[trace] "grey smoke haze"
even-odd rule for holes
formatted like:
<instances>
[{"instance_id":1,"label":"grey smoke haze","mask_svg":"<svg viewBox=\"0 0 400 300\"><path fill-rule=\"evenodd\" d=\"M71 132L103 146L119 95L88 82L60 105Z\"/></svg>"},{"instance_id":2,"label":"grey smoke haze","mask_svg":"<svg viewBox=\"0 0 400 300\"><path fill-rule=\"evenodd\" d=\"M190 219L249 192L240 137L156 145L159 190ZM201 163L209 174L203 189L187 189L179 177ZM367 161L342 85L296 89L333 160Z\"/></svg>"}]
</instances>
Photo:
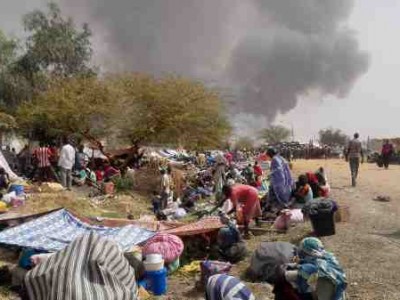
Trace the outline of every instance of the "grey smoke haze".
<instances>
[{"instance_id":1,"label":"grey smoke haze","mask_svg":"<svg viewBox=\"0 0 400 300\"><path fill-rule=\"evenodd\" d=\"M218 84L234 96L233 112L264 115L270 123L278 113L284 113L295 107L300 97L312 92L340 97L346 96L359 76L366 72L369 64L368 55L360 50L355 36L345 24L353 7L353 0L181 0L61 0L64 9L79 20L89 22L95 34L96 51L100 50L97 59L108 70L144 71L157 74L171 72L202 79L209 83Z\"/></svg>"},{"instance_id":2,"label":"grey smoke haze","mask_svg":"<svg viewBox=\"0 0 400 300\"><path fill-rule=\"evenodd\" d=\"M343 97L349 92L355 80L368 69L368 56L359 50L357 40L345 24L353 5L352 0L241 0L205 0L201 1L193 0L63 0L64 7L73 15L78 13L82 20L88 20L96 34L101 34L103 56L108 56L106 68L142 71L154 73L172 72L204 79L208 82L218 83L230 89L235 96L233 111L252 114L262 114L271 122L278 112L284 113L296 107L298 97L313 91Z\"/></svg>"}]
</instances>

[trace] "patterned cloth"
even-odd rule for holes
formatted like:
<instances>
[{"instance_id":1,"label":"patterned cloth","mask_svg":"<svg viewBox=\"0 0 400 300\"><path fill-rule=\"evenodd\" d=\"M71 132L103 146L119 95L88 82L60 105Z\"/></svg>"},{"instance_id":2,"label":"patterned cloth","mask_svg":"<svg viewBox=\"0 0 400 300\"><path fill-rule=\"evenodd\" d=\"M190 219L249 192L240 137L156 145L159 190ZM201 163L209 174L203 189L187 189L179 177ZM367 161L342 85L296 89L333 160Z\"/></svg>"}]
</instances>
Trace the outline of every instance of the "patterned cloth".
<instances>
[{"instance_id":1,"label":"patterned cloth","mask_svg":"<svg viewBox=\"0 0 400 300\"><path fill-rule=\"evenodd\" d=\"M25 286L30 299L41 300L62 300L89 299L103 300L114 299L128 300L137 299L138 293L135 277L135 272L123 255L119 247L116 243L91 232L78 238L67 247L53 255L30 271L25 277Z\"/></svg>"},{"instance_id":2,"label":"patterned cloth","mask_svg":"<svg viewBox=\"0 0 400 300\"><path fill-rule=\"evenodd\" d=\"M178 237L174 235L162 233L159 233L148 241L147 242L143 249L143 255L154 254L161 254L166 263L170 263L176 260L182 254L184 247L182 240Z\"/></svg>"},{"instance_id":3,"label":"patterned cloth","mask_svg":"<svg viewBox=\"0 0 400 300\"><path fill-rule=\"evenodd\" d=\"M207 284L206 293L206 299L209 300L254 300L255 298L251 291L239 280L236 278L228 275L222 274L218 274L210 277Z\"/></svg>"},{"instance_id":4,"label":"patterned cloth","mask_svg":"<svg viewBox=\"0 0 400 300\"><path fill-rule=\"evenodd\" d=\"M37 160L39 169L40 168L48 167L51 165L50 162L51 150L47 147L39 147L41 148L37 148L34 152L34 155Z\"/></svg>"},{"instance_id":5,"label":"patterned cloth","mask_svg":"<svg viewBox=\"0 0 400 300\"><path fill-rule=\"evenodd\" d=\"M298 288L301 293L309 293L315 290L319 278L323 278L327 279L333 283L335 287L335 295L333 300L344 300L344 292L347 286L347 280L343 270L333 254L326 251L321 241L316 238L306 238L300 243L299 252L301 260L299 265Z\"/></svg>"},{"instance_id":6,"label":"patterned cloth","mask_svg":"<svg viewBox=\"0 0 400 300\"><path fill-rule=\"evenodd\" d=\"M271 162L271 168L270 181L272 188L270 192L274 194L272 198L277 200L280 204L285 205L289 202L291 196L293 185L293 179L292 179L289 166L285 159L279 155L275 155Z\"/></svg>"},{"instance_id":7,"label":"patterned cloth","mask_svg":"<svg viewBox=\"0 0 400 300\"><path fill-rule=\"evenodd\" d=\"M43 251L52 252L61 250L78 237L92 231L96 232L98 235L106 237L118 243L122 249L129 249L131 246L139 244L147 240L153 236L154 232L136 226L130 225L115 228L100 226L93 226L83 222L71 214L66 209L61 209L38 218L34 220L12 228L0 232L0 244L31 248Z\"/></svg>"}]
</instances>

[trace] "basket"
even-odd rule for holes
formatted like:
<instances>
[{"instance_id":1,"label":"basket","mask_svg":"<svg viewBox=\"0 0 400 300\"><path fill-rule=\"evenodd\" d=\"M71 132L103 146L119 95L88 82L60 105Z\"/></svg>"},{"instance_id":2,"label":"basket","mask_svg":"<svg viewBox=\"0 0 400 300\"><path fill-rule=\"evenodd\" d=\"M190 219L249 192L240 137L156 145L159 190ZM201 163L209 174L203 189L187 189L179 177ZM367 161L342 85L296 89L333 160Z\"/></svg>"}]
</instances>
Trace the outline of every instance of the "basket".
<instances>
[{"instance_id":1,"label":"basket","mask_svg":"<svg viewBox=\"0 0 400 300\"><path fill-rule=\"evenodd\" d=\"M339 206L338 209L335 214L335 221L336 223L345 222L349 222L350 218L350 207L348 206Z\"/></svg>"}]
</instances>

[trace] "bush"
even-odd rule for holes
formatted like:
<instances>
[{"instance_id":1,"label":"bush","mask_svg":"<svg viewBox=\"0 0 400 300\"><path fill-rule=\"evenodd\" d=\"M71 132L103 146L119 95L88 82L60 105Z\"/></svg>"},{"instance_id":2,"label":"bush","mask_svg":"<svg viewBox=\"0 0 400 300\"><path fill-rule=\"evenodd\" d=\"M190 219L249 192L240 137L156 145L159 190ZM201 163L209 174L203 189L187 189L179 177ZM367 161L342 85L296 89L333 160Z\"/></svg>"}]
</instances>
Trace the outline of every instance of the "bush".
<instances>
[{"instance_id":1,"label":"bush","mask_svg":"<svg viewBox=\"0 0 400 300\"><path fill-rule=\"evenodd\" d=\"M114 180L115 188L117 192L132 191L134 188L134 182L132 178L130 177L119 177Z\"/></svg>"}]
</instances>

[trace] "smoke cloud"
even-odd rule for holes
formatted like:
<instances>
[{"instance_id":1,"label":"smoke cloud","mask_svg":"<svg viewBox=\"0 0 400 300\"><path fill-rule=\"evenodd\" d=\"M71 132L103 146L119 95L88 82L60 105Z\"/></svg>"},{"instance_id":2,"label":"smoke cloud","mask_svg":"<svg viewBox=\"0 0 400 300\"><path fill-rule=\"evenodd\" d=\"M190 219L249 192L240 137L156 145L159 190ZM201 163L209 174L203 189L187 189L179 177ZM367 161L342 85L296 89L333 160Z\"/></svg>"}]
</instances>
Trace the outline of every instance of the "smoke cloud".
<instances>
[{"instance_id":1,"label":"smoke cloud","mask_svg":"<svg viewBox=\"0 0 400 300\"><path fill-rule=\"evenodd\" d=\"M300 97L304 97L310 92L344 97L348 94L357 78L367 71L369 64L368 55L360 50L355 34L345 25L353 6L353 0L200 0L61 0L64 9L80 21L87 21L94 31L96 51L100 50L96 60L108 70L141 71L159 74L172 72L201 79L210 84L221 86L235 99L231 103L232 112L265 116L270 123L278 114L287 112L295 107Z\"/></svg>"}]
</instances>

